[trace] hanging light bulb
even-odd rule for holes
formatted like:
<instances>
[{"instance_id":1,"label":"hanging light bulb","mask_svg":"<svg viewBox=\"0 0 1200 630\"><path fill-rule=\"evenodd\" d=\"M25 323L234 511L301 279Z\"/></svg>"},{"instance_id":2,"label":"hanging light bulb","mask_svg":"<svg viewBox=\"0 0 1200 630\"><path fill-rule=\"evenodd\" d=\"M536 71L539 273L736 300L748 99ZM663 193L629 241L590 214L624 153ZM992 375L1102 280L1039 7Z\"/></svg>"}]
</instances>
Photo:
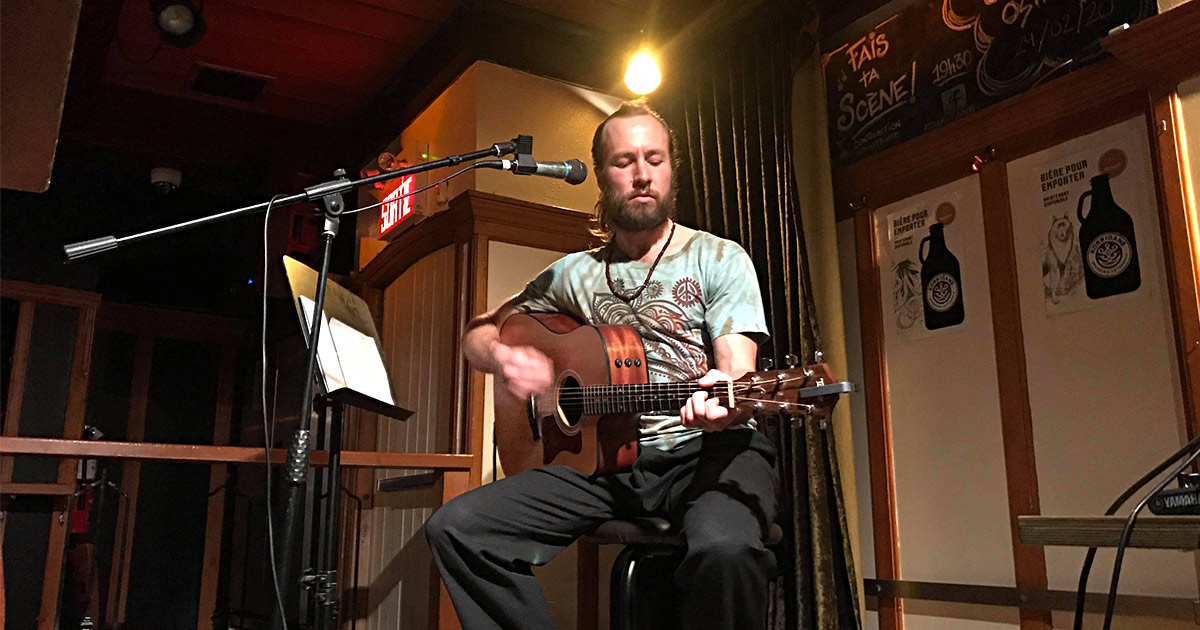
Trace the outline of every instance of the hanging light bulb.
<instances>
[{"instance_id":1,"label":"hanging light bulb","mask_svg":"<svg viewBox=\"0 0 1200 630\"><path fill-rule=\"evenodd\" d=\"M650 93L659 86L662 76L654 55L647 50L642 50L632 57L625 73L624 78L627 87L636 94L643 95Z\"/></svg>"}]
</instances>

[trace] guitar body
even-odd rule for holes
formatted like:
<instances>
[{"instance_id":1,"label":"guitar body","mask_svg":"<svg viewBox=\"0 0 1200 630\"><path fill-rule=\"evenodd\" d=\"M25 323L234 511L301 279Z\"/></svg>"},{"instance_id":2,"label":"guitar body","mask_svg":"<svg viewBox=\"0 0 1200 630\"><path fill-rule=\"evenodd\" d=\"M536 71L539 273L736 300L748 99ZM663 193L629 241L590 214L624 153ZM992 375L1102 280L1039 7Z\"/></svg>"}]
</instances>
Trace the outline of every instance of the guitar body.
<instances>
[{"instance_id":1,"label":"guitar body","mask_svg":"<svg viewBox=\"0 0 1200 630\"><path fill-rule=\"evenodd\" d=\"M589 386L639 384L648 382L645 355L640 336L633 327L622 325L586 326L562 314L515 314L506 319L500 333L502 343L512 346L531 346L545 353L554 364L554 385L549 392L527 401L516 398L499 381L494 385L495 433L500 462L506 475L513 475L528 469L554 465L565 465L589 475L609 472L631 466L637 455L638 415L633 413L590 415L583 410L584 393L580 388Z\"/></svg>"}]
</instances>

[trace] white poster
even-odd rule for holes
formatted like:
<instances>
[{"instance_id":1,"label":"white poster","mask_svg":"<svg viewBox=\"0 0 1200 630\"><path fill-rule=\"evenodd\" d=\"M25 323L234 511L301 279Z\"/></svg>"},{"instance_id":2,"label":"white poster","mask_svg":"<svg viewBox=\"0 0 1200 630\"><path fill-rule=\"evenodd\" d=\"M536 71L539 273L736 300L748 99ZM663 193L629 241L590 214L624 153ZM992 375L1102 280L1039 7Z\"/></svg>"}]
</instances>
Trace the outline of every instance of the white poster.
<instances>
[{"instance_id":1,"label":"white poster","mask_svg":"<svg viewBox=\"0 0 1200 630\"><path fill-rule=\"evenodd\" d=\"M1148 164L1130 164L1131 159L1141 160L1144 153L1135 143L1145 143L1144 130L1125 125L1132 133L1095 135L1071 141L1012 163L1009 169L1010 196L1015 225L1034 226L1039 236L1036 248L1016 252L1018 257L1041 266L1045 314L1049 316L1100 306L1112 299L1143 294L1142 272L1147 266L1138 241L1146 238L1136 226L1155 215L1155 208L1144 203Z\"/></svg>"},{"instance_id":2,"label":"white poster","mask_svg":"<svg viewBox=\"0 0 1200 630\"><path fill-rule=\"evenodd\" d=\"M963 288L961 254L964 244L961 224L954 224L964 195L954 185L933 190L881 209L886 233L881 260L881 283L885 290L891 289L891 313L884 313L902 339L910 341L961 328L966 319L965 303L969 298Z\"/></svg>"},{"instance_id":3,"label":"white poster","mask_svg":"<svg viewBox=\"0 0 1200 630\"><path fill-rule=\"evenodd\" d=\"M952 186L942 188L907 199L884 210L894 209L884 216L884 227L887 231L886 251L880 266L882 284L892 289L892 313L883 316L890 319L902 338L911 342L944 331L959 329L966 319L965 303L967 299L962 284L962 269L960 258L955 252L962 252L963 243L961 227L955 227L954 219L962 202L961 193Z\"/></svg>"}]
</instances>

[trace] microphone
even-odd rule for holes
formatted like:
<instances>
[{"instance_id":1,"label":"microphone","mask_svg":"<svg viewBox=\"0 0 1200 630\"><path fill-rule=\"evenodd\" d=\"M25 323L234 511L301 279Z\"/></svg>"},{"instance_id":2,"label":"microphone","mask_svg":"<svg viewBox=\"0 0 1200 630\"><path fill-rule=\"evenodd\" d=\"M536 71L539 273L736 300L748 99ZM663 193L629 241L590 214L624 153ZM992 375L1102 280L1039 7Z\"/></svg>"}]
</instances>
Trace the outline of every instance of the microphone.
<instances>
[{"instance_id":1,"label":"microphone","mask_svg":"<svg viewBox=\"0 0 1200 630\"><path fill-rule=\"evenodd\" d=\"M516 170L517 164L514 160L505 159L500 160L487 160L476 163L477 168L493 168L501 170L508 170L520 175L536 175L565 180L568 184L577 185L585 181L587 177L587 170L585 166L580 160L574 159L564 162L543 162L537 161L533 162L534 168L528 172L523 173Z\"/></svg>"}]
</instances>

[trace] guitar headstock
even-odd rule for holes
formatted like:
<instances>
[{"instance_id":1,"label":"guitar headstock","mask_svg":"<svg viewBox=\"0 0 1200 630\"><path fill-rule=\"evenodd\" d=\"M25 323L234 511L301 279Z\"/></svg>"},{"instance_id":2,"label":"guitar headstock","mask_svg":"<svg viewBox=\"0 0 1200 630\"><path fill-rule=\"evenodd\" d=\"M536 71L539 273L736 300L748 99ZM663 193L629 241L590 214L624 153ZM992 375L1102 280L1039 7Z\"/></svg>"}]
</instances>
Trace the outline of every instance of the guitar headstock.
<instances>
[{"instance_id":1,"label":"guitar headstock","mask_svg":"<svg viewBox=\"0 0 1200 630\"><path fill-rule=\"evenodd\" d=\"M748 373L733 382L735 407L751 410L755 415L779 413L799 415L810 414L822 409L832 408L838 397L837 392L813 394L813 389L838 383L827 363L820 362L809 365L778 370L765 370Z\"/></svg>"}]
</instances>

